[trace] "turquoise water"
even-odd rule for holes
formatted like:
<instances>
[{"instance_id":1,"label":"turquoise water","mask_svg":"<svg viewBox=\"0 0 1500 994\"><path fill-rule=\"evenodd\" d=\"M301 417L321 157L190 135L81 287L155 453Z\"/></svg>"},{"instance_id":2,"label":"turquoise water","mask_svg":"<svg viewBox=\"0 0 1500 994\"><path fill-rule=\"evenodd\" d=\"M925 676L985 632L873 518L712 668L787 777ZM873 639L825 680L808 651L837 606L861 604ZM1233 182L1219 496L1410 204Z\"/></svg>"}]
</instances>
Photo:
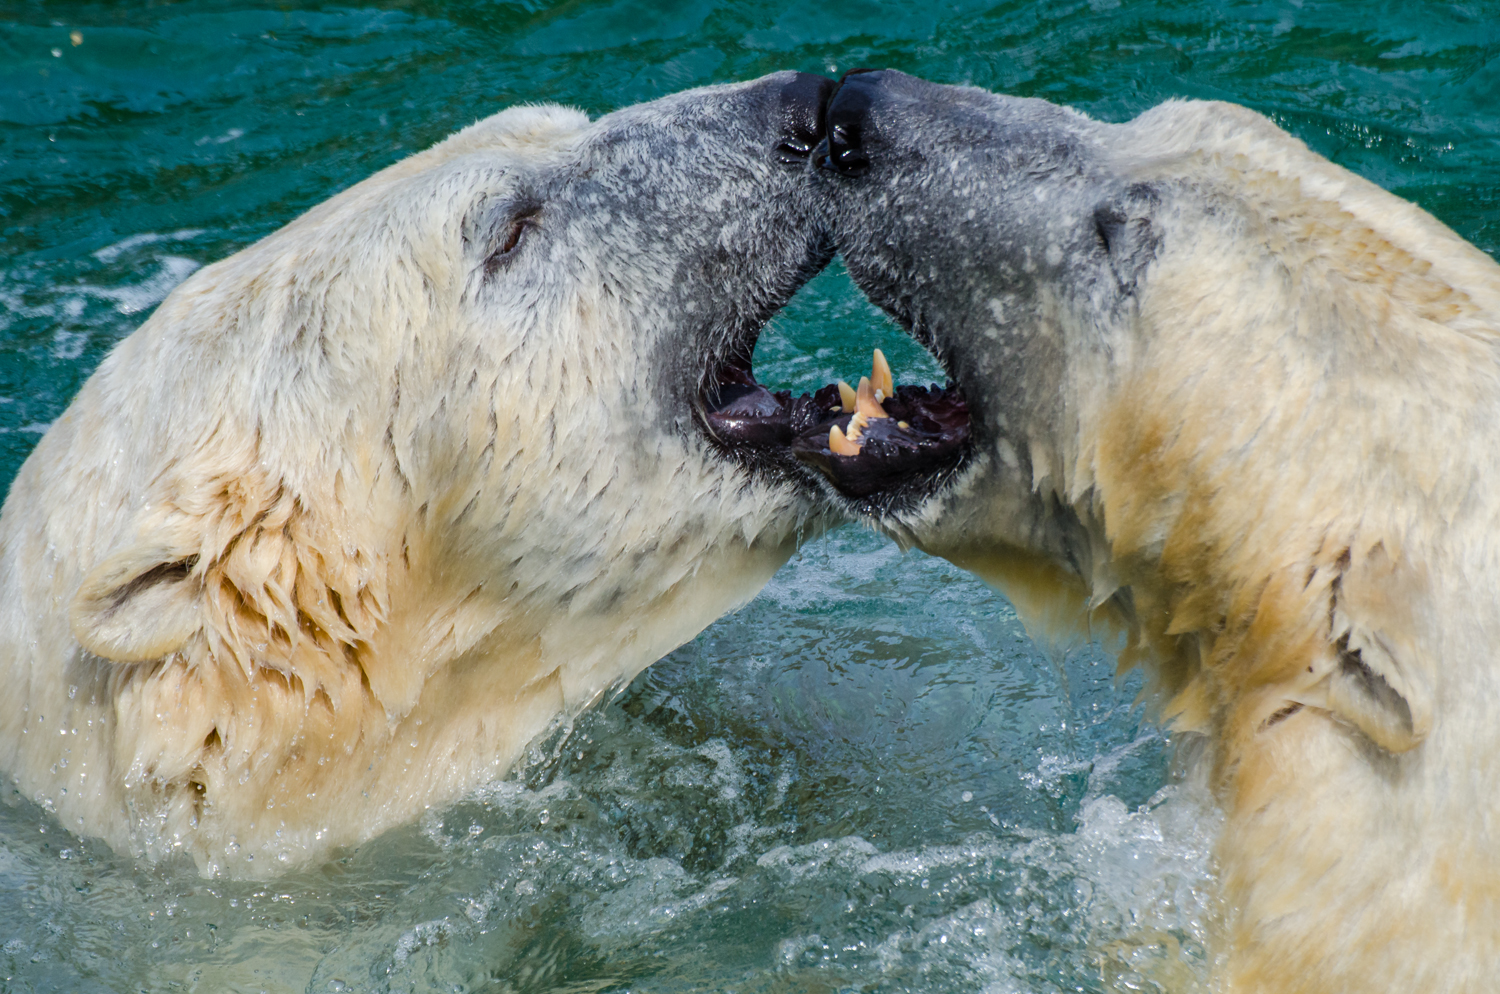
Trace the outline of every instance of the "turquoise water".
<instances>
[{"instance_id":1,"label":"turquoise water","mask_svg":"<svg viewBox=\"0 0 1500 994\"><path fill-rule=\"evenodd\" d=\"M849 527L807 547L753 604L648 670L620 697L551 736L515 776L330 863L265 886L200 880L188 865L140 866L67 834L24 800L0 806L0 989L20 991L953 991L1193 990L1202 980L1212 816L1170 772L1170 743L1132 705L1136 681L1116 685L1098 647L1042 652L1027 639L1004 601L964 574ZM1332 159L1419 203L1490 254L1500 248L1500 4L1127 2L825 3L608 2L245 6L205 2L126 5L0 0L0 479L7 480L102 356L195 268L248 244L344 186L514 101L565 101L596 113L686 87L790 68L829 73L876 65L1063 102L1116 121L1172 95L1238 100L1266 113ZM859 371L880 344L906 379L935 375L930 362L865 305L836 265L804 290L761 342L756 369L764 381L800 388Z\"/></svg>"}]
</instances>

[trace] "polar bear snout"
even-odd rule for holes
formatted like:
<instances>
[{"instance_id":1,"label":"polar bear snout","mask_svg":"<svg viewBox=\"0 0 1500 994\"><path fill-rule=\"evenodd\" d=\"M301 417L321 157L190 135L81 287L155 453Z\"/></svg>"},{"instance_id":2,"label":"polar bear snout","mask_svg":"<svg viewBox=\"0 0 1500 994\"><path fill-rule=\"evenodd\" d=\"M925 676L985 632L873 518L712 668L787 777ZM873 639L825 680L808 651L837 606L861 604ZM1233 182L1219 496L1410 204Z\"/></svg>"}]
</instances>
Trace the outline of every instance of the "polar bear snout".
<instances>
[{"instance_id":1,"label":"polar bear snout","mask_svg":"<svg viewBox=\"0 0 1500 994\"><path fill-rule=\"evenodd\" d=\"M873 154L877 159L889 156L899 145L914 149L915 143L908 141L909 120L901 119L904 103L908 112L912 103L923 98L921 88L932 88L932 84L893 70L875 69L855 69L845 74L829 100L826 113L827 144L814 158L818 166L837 174L852 178L864 176L870 170Z\"/></svg>"},{"instance_id":2,"label":"polar bear snout","mask_svg":"<svg viewBox=\"0 0 1500 994\"><path fill-rule=\"evenodd\" d=\"M869 169L869 160L864 149L864 131L875 90L884 74L884 70L860 70L856 69L844 76L828 105L826 116L827 146L816 160L818 166L849 176L863 175Z\"/></svg>"},{"instance_id":3,"label":"polar bear snout","mask_svg":"<svg viewBox=\"0 0 1500 994\"><path fill-rule=\"evenodd\" d=\"M1004 137L1004 128L995 128L991 103L1011 100L968 88L943 86L890 69L855 69L845 74L831 94L825 116L827 142L815 156L815 165L836 174L852 178L862 177L872 168L904 161L926 162L926 153L948 147L982 145L988 137ZM1041 101L1013 101L1019 104L1033 104Z\"/></svg>"},{"instance_id":4,"label":"polar bear snout","mask_svg":"<svg viewBox=\"0 0 1500 994\"><path fill-rule=\"evenodd\" d=\"M813 74L799 72L792 81L783 85L780 92L780 104L783 134L783 139L776 147L777 156L786 164L801 167L805 166L807 159L824 135L823 125L826 104L836 85L833 80Z\"/></svg>"}]
</instances>

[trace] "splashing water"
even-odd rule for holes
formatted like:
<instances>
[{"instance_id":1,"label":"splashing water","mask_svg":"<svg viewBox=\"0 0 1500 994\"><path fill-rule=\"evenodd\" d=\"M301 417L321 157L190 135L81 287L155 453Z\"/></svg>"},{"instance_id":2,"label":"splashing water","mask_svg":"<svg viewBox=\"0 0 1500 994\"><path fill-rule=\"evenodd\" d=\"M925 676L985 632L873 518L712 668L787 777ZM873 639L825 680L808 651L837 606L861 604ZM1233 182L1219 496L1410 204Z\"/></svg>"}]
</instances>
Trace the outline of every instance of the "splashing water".
<instances>
[{"instance_id":1,"label":"splashing water","mask_svg":"<svg viewBox=\"0 0 1500 994\"><path fill-rule=\"evenodd\" d=\"M655 666L618 698L539 742L514 776L333 862L260 885L200 879L186 861L148 868L65 834L37 808L17 802L0 815L0 920L10 936L0 966L15 981L58 990L95 977L104 989L384 990L1096 990L1102 956L1119 976L1200 970L1211 911L1206 899L1213 814L1196 788L1167 781L1168 743L1129 706L1133 681L1118 693L1096 648L1051 658L1031 650L1009 608L979 583L941 562L901 553L874 535L849 528L810 545L756 602Z\"/></svg>"}]
</instances>

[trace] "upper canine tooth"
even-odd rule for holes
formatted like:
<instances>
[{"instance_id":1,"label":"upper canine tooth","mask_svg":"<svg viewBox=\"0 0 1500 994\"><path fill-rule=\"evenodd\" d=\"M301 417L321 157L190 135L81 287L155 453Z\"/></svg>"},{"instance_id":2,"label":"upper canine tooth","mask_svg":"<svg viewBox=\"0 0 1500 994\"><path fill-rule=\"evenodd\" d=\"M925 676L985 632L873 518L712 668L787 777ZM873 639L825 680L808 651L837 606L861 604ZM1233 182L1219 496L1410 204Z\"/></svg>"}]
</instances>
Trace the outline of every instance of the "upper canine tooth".
<instances>
[{"instance_id":1,"label":"upper canine tooth","mask_svg":"<svg viewBox=\"0 0 1500 994\"><path fill-rule=\"evenodd\" d=\"M878 348L874 349L871 379L875 390L875 397L878 402L894 396L894 382L891 368L882 351Z\"/></svg>"},{"instance_id":2,"label":"upper canine tooth","mask_svg":"<svg viewBox=\"0 0 1500 994\"><path fill-rule=\"evenodd\" d=\"M855 409L856 401L857 397L855 389L848 384L844 380L839 380L837 384L841 402L841 409L843 413L852 413Z\"/></svg>"},{"instance_id":3,"label":"upper canine tooth","mask_svg":"<svg viewBox=\"0 0 1500 994\"><path fill-rule=\"evenodd\" d=\"M829 449L833 454L843 456L854 456L860 453L861 447L857 442L846 438L839 426L835 425L830 428L829 441Z\"/></svg>"},{"instance_id":4,"label":"upper canine tooth","mask_svg":"<svg viewBox=\"0 0 1500 994\"><path fill-rule=\"evenodd\" d=\"M885 418L889 416L880 403L868 377L862 377L856 395L855 411L858 415L863 415L868 418Z\"/></svg>"}]
</instances>

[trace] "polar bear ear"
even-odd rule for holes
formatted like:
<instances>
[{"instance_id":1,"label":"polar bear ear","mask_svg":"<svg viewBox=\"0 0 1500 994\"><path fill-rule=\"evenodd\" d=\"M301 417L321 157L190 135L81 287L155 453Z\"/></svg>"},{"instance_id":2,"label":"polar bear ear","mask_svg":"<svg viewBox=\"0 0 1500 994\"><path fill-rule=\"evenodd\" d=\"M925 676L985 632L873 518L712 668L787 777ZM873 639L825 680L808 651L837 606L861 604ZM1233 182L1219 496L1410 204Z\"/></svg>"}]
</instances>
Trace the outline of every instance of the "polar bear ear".
<instances>
[{"instance_id":1,"label":"polar bear ear","mask_svg":"<svg viewBox=\"0 0 1500 994\"><path fill-rule=\"evenodd\" d=\"M1092 216L1094 230L1120 293L1125 297L1135 294L1139 279L1156 254L1161 239L1153 219L1160 202L1160 196L1150 184L1136 183L1119 195L1097 205Z\"/></svg>"},{"instance_id":2,"label":"polar bear ear","mask_svg":"<svg viewBox=\"0 0 1500 994\"><path fill-rule=\"evenodd\" d=\"M1378 543L1334 581L1330 616L1330 634L1335 652L1328 678L1325 708L1356 728L1381 747L1395 754L1410 750L1423 742L1432 725L1432 695L1428 673L1412 632L1412 605L1421 603L1421 591L1404 569L1398 569Z\"/></svg>"},{"instance_id":3,"label":"polar bear ear","mask_svg":"<svg viewBox=\"0 0 1500 994\"><path fill-rule=\"evenodd\" d=\"M1414 681L1406 665L1378 641L1378 633L1371 633L1374 637L1355 649L1343 638L1337 644L1339 655L1327 689L1327 708L1362 732L1376 744L1392 753L1406 752L1422 743L1431 728L1431 701L1426 687Z\"/></svg>"},{"instance_id":4,"label":"polar bear ear","mask_svg":"<svg viewBox=\"0 0 1500 994\"><path fill-rule=\"evenodd\" d=\"M105 659L127 663L155 660L183 647L201 627L201 584L192 574L198 557L180 555L169 548L149 545L129 548L112 555L86 575L70 606L69 619L74 636L84 649Z\"/></svg>"}]
</instances>

